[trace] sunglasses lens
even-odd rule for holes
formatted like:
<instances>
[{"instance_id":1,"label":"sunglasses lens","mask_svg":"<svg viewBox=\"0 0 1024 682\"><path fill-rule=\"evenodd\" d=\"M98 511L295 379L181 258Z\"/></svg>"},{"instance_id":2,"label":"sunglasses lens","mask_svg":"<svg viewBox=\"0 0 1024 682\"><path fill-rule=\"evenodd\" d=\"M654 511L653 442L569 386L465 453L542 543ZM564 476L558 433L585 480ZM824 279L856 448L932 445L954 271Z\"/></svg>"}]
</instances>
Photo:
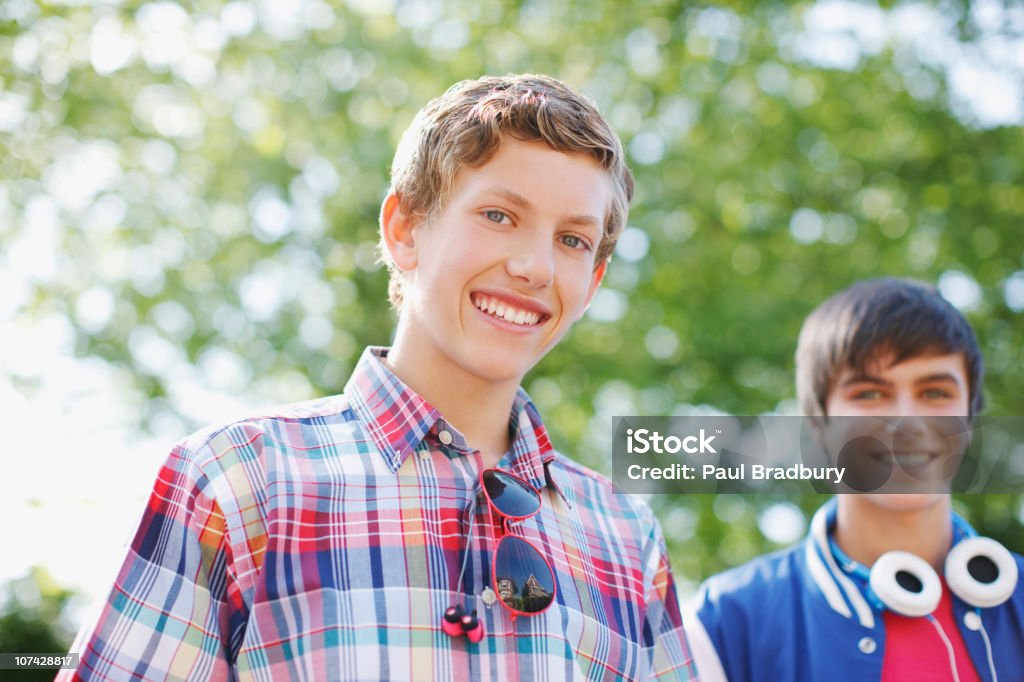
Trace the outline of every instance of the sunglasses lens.
<instances>
[{"instance_id":1,"label":"sunglasses lens","mask_svg":"<svg viewBox=\"0 0 1024 682\"><path fill-rule=\"evenodd\" d=\"M525 613L537 613L547 609L554 597L554 577L548 564L536 549L527 542L516 536L506 536L500 541L495 556L495 587L500 599L510 608Z\"/></svg>"},{"instance_id":2,"label":"sunglasses lens","mask_svg":"<svg viewBox=\"0 0 1024 682\"><path fill-rule=\"evenodd\" d=\"M540 500L539 495L514 476L495 470L488 470L483 473L484 488L493 505L504 515L512 517L526 517L536 512L540 506Z\"/></svg>"}]
</instances>

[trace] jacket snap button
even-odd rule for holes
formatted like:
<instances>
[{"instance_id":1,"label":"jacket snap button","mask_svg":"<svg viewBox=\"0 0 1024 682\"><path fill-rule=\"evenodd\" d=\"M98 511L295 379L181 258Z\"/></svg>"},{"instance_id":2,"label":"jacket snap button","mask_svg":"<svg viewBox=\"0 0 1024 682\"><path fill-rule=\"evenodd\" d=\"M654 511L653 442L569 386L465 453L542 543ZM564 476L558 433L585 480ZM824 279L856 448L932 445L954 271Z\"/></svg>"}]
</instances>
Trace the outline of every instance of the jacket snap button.
<instances>
[{"instance_id":1,"label":"jacket snap button","mask_svg":"<svg viewBox=\"0 0 1024 682\"><path fill-rule=\"evenodd\" d=\"M864 637L858 641L858 647L861 652L866 654L870 654L876 651L877 645L874 639L870 637Z\"/></svg>"},{"instance_id":2,"label":"jacket snap button","mask_svg":"<svg viewBox=\"0 0 1024 682\"><path fill-rule=\"evenodd\" d=\"M440 442L445 445L450 445L453 441L453 436L449 431L445 430L441 430L438 435Z\"/></svg>"}]
</instances>

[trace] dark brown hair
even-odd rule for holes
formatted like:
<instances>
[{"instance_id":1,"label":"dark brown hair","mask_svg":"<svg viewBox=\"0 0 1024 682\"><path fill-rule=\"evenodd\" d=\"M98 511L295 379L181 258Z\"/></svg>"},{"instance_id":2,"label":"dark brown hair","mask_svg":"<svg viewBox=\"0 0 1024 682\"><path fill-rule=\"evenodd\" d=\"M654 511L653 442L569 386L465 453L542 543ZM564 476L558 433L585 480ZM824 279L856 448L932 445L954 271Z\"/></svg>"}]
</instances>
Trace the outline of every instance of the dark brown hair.
<instances>
[{"instance_id":1,"label":"dark brown hair","mask_svg":"<svg viewBox=\"0 0 1024 682\"><path fill-rule=\"evenodd\" d=\"M983 361L974 331L962 314L929 285L907 279L882 278L860 282L834 295L816 308L806 319L800 333L796 354L797 396L803 413L810 416L826 416L825 401L838 375L845 367L864 372L871 363L883 356L891 356L895 364L917 356L961 353L964 358L968 380L970 417L978 415L983 407Z\"/></svg>"}]
</instances>

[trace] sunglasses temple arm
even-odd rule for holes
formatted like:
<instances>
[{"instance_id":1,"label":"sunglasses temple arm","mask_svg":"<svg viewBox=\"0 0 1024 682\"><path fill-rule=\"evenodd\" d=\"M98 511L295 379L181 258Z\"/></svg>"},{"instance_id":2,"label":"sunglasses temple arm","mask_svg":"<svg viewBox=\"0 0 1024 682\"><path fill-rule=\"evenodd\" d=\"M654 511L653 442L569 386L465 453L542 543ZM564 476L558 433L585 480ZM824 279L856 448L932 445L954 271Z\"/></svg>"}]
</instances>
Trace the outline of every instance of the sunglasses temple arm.
<instances>
[{"instance_id":1,"label":"sunglasses temple arm","mask_svg":"<svg viewBox=\"0 0 1024 682\"><path fill-rule=\"evenodd\" d=\"M457 585L457 589L460 594L463 590L463 580L472 542L472 536L475 519L475 514L477 495L473 493L471 502L468 511L470 517L465 550Z\"/></svg>"}]
</instances>

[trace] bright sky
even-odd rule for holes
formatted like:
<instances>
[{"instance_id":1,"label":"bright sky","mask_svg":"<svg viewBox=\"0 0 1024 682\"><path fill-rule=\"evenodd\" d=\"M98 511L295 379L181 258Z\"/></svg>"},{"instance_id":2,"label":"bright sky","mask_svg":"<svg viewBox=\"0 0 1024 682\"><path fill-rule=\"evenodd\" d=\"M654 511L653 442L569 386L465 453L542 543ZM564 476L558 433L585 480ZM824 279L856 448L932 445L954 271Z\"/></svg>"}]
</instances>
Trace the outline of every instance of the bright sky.
<instances>
[{"instance_id":1,"label":"bright sky","mask_svg":"<svg viewBox=\"0 0 1024 682\"><path fill-rule=\"evenodd\" d=\"M94 598L105 595L137 523L157 471L174 441L186 435L182 422L159 423L156 436L141 439L134 428L145 399L131 390L126 377L102 361L72 358L72 329L64 316L27 319L18 312L29 294L31 281L51 275L58 264L58 205L83 205L120 178L115 149L102 143L77 151L54 168L54 201L40 200L26 209L23 233L0 252L0 402L4 406L5 474L0 480L0 544L0 584L25 574L32 565L45 566L58 581ZM945 70L953 91L950 106L963 120L982 127L1024 122L1024 96L1019 75L1024 71L1024 47L994 38L967 49L949 38L949 21L925 4L910 4L891 11L845 0L822 1L806 14L804 32L792 40L793 57L835 69L856 69L863 57L893 44L914 51L919 61ZM253 29L257 20L287 12L290 3L263 0L257 12L249 2L231 2L216 20L193 23L176 4L156 3L139 24L152 34L143 42L125 35L116 19L103 19L95 26L90 40L92 65L98 73L112 74L140 54L146 61L183 64L188 77L199 85L210 72L202 50ZM238 376L237 359L211 356L202 375L196 367L182 367L172 401L198 423L218 423L269 403L285 401L303 393L302 381L272 398L252 396L240 399L233 387L246 384L247 376ZM72 307L79 324L102 326L113 312L114 300L104 288L83 291ZM982 290L967 273L946 272L938 283L945 297L966 311L979 304ZM132 349L158 363L177 362L180 351L156 335L140 335ZM781 506L773 511L775 522L761 525L775 533L788 524L790 531L772 539L789 542L802 532L802 520L793 508ZM794 240L812 242L823 228L821 216L801 212L790 221ZM995 29L1010 19L995 1L981 0L972 8L980 24ZM25 104L0 94L0 131L16 129ZM735 28L734 14L709 9L701 30L725 36ZM1012 310L1024 312L1024 271L1005 281L1003 294ZM907 79L925 97L935 93L931 77L908 67ZM642 232L620 242L627 261L647 251ZM174 111L161 112L169 136L174 126L189 125L188 112ZM608 297L593 307L594 316L610 315L627 304ZM173 148L155 141L149 155L157 167ZM171 329L183 318L169 301L162 315ZM32 59L31 45L23 44L15 59ZM0 218L9 207L0 183ZM117 202L98 208L117 218ZM96 267L129 267L126 263L106 262ZM268 21L267 26L287 27L287 21ZM182 40L180 33L193 30L192 40ZM1024 11L1011 20L1024 24ZM145 278L144 271L127 276Z\"/></svg>"},{"instance_id":2,"label":"bright sky","mask_svg":"<svg viewBox=\"0 0 1024 682\"><path fill-rule=\"evenodd\" d=\"M0 324L0 347L5 349L0 376L0 404L4 405L5 476L0 477L0 542L7 549L0 553L0 583L25 575L33 565L46 567L59 583L81 591L90 598L107 592L141 515L158 470L174 441L188 434L180 432L163 433L151 438L140 438L133 427L142 400L103 361L71 359L56 324ZM244 412L236 401L197 394L196 411L208 411L211 422L230 419ZM32 389L14 385L8 371L24 372L27 368L9 366L23 357L44 368Z\"/></svg>"}]
</instances>

